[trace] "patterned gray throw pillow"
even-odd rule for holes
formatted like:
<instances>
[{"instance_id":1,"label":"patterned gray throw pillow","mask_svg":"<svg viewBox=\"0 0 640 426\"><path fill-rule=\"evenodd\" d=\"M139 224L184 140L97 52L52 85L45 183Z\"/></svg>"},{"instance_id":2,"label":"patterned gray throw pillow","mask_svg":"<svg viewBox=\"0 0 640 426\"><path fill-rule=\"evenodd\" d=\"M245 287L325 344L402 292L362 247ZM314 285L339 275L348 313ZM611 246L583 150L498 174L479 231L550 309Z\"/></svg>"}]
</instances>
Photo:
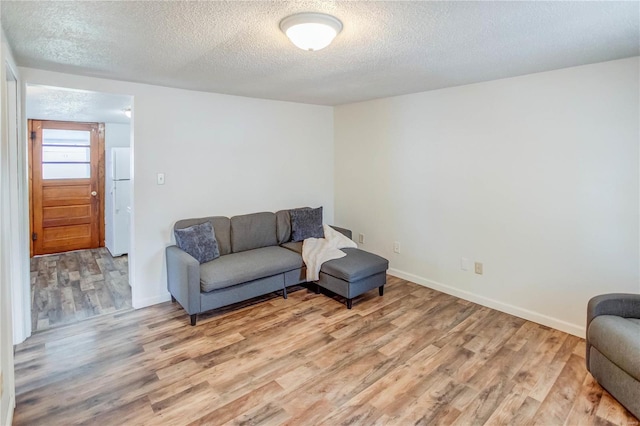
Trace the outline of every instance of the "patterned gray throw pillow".
<instances>
[{"instance_id":1,"label":"patterned gray throw pillow","mask_svg":"<svg viewBox=\"0 0 640 426\"><path fill-rule=\"evenodd\" d=\"M304 209L296 209L290 210L292 242L302 241L307 238L324 238L323 223L323 207L313 209L306 208Z\"/></svg>"},{"instance_id":2,"label":"patterned gray throw pillow","mask_svg":"<svg viewBox=\"0 0 640 426\"><path fill-rule=\"evenodd\" d=\"M219 248L211 222L204 222L204 223L181 229L174 230L177 246L198 260L200 264L216 259L220 256Z\"/></svg>"}]
</instances>

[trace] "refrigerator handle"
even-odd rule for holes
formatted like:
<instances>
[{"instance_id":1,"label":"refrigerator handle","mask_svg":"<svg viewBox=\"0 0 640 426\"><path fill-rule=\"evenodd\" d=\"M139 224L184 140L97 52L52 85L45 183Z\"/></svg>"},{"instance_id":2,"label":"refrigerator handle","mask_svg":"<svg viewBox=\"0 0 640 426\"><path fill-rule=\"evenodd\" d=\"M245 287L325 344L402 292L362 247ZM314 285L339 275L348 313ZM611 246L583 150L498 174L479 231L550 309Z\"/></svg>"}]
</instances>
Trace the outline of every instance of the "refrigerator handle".
<instances>
[{"instance_id":1,"label":"refrigerator handle","mask_svg":"<svg viewBox=\"0 0 640 426\"><path fill-rule=\"evenodd\" d=\"M119 212L119 208L118 208L116 192L117 190L117 186L114 181L113 190L113 196L112 198L114 206L114 212L117 214Z\"/></svg>"}]
</instances>

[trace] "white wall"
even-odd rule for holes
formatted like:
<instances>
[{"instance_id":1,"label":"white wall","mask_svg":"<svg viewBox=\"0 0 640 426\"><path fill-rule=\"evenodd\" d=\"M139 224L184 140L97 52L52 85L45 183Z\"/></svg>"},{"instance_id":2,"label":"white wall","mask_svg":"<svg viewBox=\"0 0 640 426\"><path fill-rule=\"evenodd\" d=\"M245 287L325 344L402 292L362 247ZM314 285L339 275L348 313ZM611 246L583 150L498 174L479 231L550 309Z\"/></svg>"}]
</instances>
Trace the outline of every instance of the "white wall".
<instances>
[{"instance_id":1,"label":"white wall","mask_svg":"<svg viewBox=\"0 0 640 426\"><path fill-rule=\"evenodd\" d=\"M111 148L116 147L129 147L131 144L130 140L131 138L131 127L129 124L117 123L105 123L105 149L107 154Z\"/></svg>"},{"instance_id":2,"label":"white wall","mask_svg":"<svg viewBox=\"0 0 640 426\"><path fill-rule=\"evenodd\" d=\"M130 277L134 307L141 307L170 299L166 285L165 247L172 242L172 225L179 219L212 215L231 215L290 208L305 205L325 207L325 221L333 221L333 110L327 107L246 98L86 77L21 68L24 83L37 84L130 95L134 97L132 124L134 130L132 142L134 167L133 190L132 238L130 257ZM166 185L156 185L156 175L159 171L166 174Z\"/></svg>"},{"instance_id":3,"label":"white wall","mask_svg":"<svg viewBox=\"0 0 640 426\"><path fill-rule=\"evenodd\" d=\"M388 257L392 274L578 335L583 335L587 300L597 294L611 292L639 292L639 58L632 58L458 87L335 107L335 165L336 223L366 235L364 248ZM484 263L484 275L461 270L461 257ZM401 254L392 253L393 241L401 242Z\"/></svg>"}]
</instances>

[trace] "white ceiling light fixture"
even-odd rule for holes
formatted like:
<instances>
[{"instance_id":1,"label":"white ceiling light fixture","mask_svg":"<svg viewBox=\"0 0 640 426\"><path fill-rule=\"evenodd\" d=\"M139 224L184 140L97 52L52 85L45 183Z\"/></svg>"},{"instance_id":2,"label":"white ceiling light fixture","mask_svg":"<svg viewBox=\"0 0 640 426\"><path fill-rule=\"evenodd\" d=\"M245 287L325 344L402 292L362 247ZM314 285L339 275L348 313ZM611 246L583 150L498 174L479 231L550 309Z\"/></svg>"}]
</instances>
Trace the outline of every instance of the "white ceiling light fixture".
<instances>
[{"instance_id":1,"label":"white ceiling light fixture","mask_svg":"<svg viewBox=\"0 0 640 426\"><path fill-rule=\"evenodd\" d=\"M317 13L301 13L285 17L280 23L280 29L285 33L292 43L301 49L309 51L315 51L320 50L328 46L341 31L343 27L342 22L336 18L327 14Z\"/></svg>"}]
</instances>

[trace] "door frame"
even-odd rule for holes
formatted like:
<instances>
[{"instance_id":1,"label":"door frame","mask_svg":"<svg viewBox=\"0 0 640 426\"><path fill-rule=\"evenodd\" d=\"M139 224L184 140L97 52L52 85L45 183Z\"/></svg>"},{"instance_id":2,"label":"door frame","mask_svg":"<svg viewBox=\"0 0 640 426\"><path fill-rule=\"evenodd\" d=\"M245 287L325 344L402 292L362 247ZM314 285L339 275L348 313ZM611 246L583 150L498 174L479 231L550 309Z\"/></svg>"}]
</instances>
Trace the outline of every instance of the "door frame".
<instances>
[{"instance_id":1,"label":"door frame","mask_svg":"<svg viewBox=\"0 0 640 426\"><path fill-rule=\"evenodd\" d=\"M104 123L89 123L98 125L98 187L101 191L101 195L98 201L98 226L99 232L98 239L99 247L105 247L105 206L104 202L106 193L105 178L105 127ZM29 201L29 234L30 258L34 257L34 242L31 236L33 235L34 212L33 199L33 146L35 142L33 122L38 121L45 123L57 123L55 124L67 123L72 124L81 122L28 119L28 157Z\"/></svg>"}]
</instances>

